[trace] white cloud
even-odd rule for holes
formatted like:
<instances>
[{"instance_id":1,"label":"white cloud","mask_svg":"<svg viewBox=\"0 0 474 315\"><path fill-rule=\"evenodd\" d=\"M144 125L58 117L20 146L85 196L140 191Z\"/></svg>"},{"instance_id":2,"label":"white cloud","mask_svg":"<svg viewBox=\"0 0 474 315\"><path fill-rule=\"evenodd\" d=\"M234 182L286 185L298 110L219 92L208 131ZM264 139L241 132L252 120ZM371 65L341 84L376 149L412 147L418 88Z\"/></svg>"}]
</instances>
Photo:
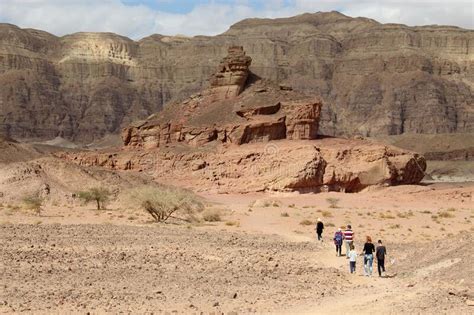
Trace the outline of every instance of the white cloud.
<instances>
[{"instance_id":1,"label":"white cloud","mask_svg":"<svg viewBox=\"0 0 474 315\"><path fill-rule=\"evenodd\" d=\"M23 27L37 28L59 35L83 31L115 32L136 39L155 33L167 34L212 35L224 32L232 24L245 18L254 17L283 17L309 12L338 10L349 16L364 16L386 23L402 23L410 25L443 24L454 25L474 29L474 2L463 0L432 0L418 1L400 0L396 1L388 0L383 1L345 0L291 0L289 4L281 0L269 0L264 2L260 9L256 9L249 0L219 1L207 1L195 6L191 12L185 14L171 13L152 9L143 5L128 6L117 0L0 0L0 22L7 22Z\"/></svg>"}]
</instances>

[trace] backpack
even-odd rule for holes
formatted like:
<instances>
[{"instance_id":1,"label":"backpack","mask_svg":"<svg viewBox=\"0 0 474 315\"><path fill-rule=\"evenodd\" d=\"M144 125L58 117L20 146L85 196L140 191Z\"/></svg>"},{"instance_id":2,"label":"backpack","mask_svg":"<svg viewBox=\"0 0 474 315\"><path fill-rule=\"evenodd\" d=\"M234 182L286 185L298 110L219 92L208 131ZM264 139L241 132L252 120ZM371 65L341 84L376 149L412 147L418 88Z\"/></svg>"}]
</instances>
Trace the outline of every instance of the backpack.
<instances>
[{"instance_id":1,"label":"backpack","mask_svg":"<svg viewBox=\"0 0 474 315\"><path fill-rule=\"evenodd\" d=\"M341 242L343 238L342 235L342 233L339 233L339 232L335 234L335 236L334 240L337 242Z\"/></svg>"}]
</instances>

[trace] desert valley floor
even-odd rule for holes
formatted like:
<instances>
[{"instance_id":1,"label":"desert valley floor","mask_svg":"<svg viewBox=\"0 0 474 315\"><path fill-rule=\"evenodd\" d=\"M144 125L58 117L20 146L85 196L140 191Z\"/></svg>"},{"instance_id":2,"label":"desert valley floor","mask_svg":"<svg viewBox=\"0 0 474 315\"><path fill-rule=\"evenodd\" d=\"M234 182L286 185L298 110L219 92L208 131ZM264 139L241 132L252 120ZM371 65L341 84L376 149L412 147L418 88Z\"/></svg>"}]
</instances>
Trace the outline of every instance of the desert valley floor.
<instances>
[{"instance_id":1,"label":"desert valley floor","mask_svg":"<svg viewBox=\"0 0 474 315\"><path fill-rule=\"evenodd\" d=\"M237 314L254 313L355 314L467 314L472 312L474 303L472 238L474 214L474 183L437 183L394 187L375 188L355 194L333 193L305 194L291 193L222 194L202 195L207 208L219 213L220 221L191 224L174 220L165 224L152 223L145 212L131 210L115 203L100 211L80 204L57 204L46 207L40 216L10 204L0 204L0 313L22 312L38 314L91 313ZM352 223L355 234L356 249L360 253L365 235L384 240L388 252L387 277L377 277L375 262L373 277L364 277L361 256L357 263L357 274L350 275L346 258L336 256L332 238L337 227ZM314 221L320 217L326 225L322 243L315 240Z\"/></svg>"}]
</instances>

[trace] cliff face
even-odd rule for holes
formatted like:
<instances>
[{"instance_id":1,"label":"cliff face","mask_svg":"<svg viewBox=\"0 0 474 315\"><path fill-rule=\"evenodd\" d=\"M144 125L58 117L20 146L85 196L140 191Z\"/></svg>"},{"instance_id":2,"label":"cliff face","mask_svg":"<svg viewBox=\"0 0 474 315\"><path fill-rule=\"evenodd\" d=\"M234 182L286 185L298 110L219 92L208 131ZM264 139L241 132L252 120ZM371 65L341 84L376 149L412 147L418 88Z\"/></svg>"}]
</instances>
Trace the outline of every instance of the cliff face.
<instances>
[{"instance_id":1,"label":"cliff face","mask_svg":"<svg viewBox=\"0 0 474 315\"><path fill-rule=\"evenodd\" d=\"M444 26L409 27L401 25L383 24L365 18L349 18L336 12L308 14L284 19L250 19L235 24L226 33L213 37L170 37L154 35L136 42L124 37L107 33L79 33L59 38L41 31L20 28L0 23L0 132L19 138L35 137L48 138L60 136L80 141L89 141L110 133L116 133L133 121L147 116L162 109L164 104L172 99L183 99L207 85L217 63L226 55L228 46L241 45L252 59L251 71L259 77L269 79L310 95L319 95L324 103L320 125L320 133L331 135L363 134L369 136L408 133L431 133L474 132L474 31Z\"/></svg>"}]
</instances>

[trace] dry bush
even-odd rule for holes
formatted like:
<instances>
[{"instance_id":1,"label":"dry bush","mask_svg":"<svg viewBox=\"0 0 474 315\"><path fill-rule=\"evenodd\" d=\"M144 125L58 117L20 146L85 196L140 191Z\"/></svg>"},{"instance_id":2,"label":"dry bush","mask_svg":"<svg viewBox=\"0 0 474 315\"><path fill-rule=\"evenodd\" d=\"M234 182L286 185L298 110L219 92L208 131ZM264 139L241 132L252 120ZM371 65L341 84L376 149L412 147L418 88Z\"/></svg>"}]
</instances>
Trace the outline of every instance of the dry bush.
<instances>
[{"instance_id":1,"label":"dry bush","mask_svg":"<svg viewBox=\"0 0 474 315\"><path fill-rule=\"evenodd\" d=\"M289 217L289 216L288 212L282 212L281 215L281 217Z\"/></svg>"},{"instance_id":2,"label":"dry bush","mask_svg":"<svg viewBox=\"0 0 474 315\"><path fill-rule=\"evenodd\" d=\"M41 214L42 206L44 201L43 198L42 198L38 196L30 196L23 198L23 202L25 205L27 209L34 210L37 215L40 216Z\"/></svg>"},{"instance_id":3,"label":"dry bush","mask_svg":"<svg viewBox=\"0 0 474 315\"><path fill-rule=\"evenodd\" d=\"M78 198L82 200L86 203L95 202L97 207L97 210L103 210L105 209L105 205L108 201L111 194L107 189L100 187L95 187L93 188L89 188L91 189L85 191L81 191L77 193Z\"/></svg>"},{"instance_id":4,"label":"dry bush","mask_svg":"<svg viewBox=\"0 0 474 315\"><path fill-rule=\"evenodd\" d=\"M379 215L381 219L394 219L396 218L392 215L388 213L386 214L382 213Z\"/></svg>"},{"instance_id":5,"label":"dry bush","mask_svg":"<svg viewBox=\"0 0 474 315\"><path fill-rule=\"evenodd\" d=\"M414 214L412 210L407 211L409 212L397 212L397 217L402 218L407 218L413 216L414 216Z\"/></svg>"},{"instance_id":6,"label":"dry bush","mask_svg":"<svg viewBox=\"0 0 474 315\"><path fill-rule=\"evenodd\" d=\"M441 218L452 218L456 217L451 213L446 211L440 211L442 212L438 212L438 217Z\"/></svg>"},{"instance_id":7,"label":"dry bush","mask_svg":"<svg viewBox=\"0 0 474 315\"><path fill-rule=\"evenodd\" d=\"M208 209L204 211L202 215L202 219L207 222L220 222L221 220L221 214L219 210L213 209Z\"/></svg>"},{"instance_id":8,"label":"dry bush","mask_svg":"<svg viewBox=\"0 0 474 315\"><path fill-rule=\"evenodd\" d=\"M329 211L323 211L322 210L321 215L326 218L333 217L332 213Z\"/></svg>"},{"instance_id":9,"label":"dry bush","mask_svg":"<svg viewBox=\"0 0 474 315\"><path fill-rule=\"evenodd\" d=\"M432 212L428 210L425 210L420 212L423 214L431 214Z\"/></svg>"},{"instance_id":10,"label":"dry bush","mask_svg":"<svg viewBox=\"0 0 474 315\"><path fill-rule=\"evenodd\" d=\"M305 226L309 225L313 225L315 223L310 220L306 219L305 219L303 220L298 224L303 225L307 225Z\"/></svg>"},{"instance_id":11,"label":"dry bush","mask_svg":"<svg viewBox=\"0 0 474 315\"><path fill-rule=\"evenodd\" d=\"M393 224L388 227L391 229L399 229L401 227L400 224Z\"/></svg>"},{"instance_id":12,"label":"dry bush","mask_svg":"<svg viewBox=\"0 0 474 315\"><path fill-rule=\"evenodd\" d=\"M228 221L224 223L226 224L224 225L229 226L234 226L238 227L240 226L240 222L236 221Z\"/></svg>"},{"instance_id":13,"label":"dry bush","mask_svg":"<svg viewBox=\"0 0 474 315\"><path fill-rule=\"evenodd\" d=\"M287 206L290 208L295 208L296 207L294 203Z\"/></svg>"},{"instance_id":14,"label":"dry bush","mask_svg":"<svg viewBox=\"0 0 474 315\"><path fill-rule=\"evenodd\" d=\"M338 204L340 200L341 199L330 197L332 198L327 198L326 200L329 204L330 206L328 207L333 208L338 208Z\"/></svg>"},{"instance_id":15,"label":"dry bush","mask_svg":"<svg viewBox=\"0 0 474 315\"><path fill-rule=\"evenodd\" d=\"M450 212L455 212L458 210L455 208L448 208L447 211Z\"/></svg>"},{"instance_id":16,"label":"dry bush","mask_svg":"<svg viewBox=\"0 0 474 315\"><path fill-rule=\"evenodd\" d=\"M170 218L175 218L190 222L196 220L195 213L203 211L204 207L203 203L198 198L195 194L190 191L175 188L165 187L162 188L146 186L135 190L132 193L132 198L136 200L147 213L151 215L156 222L164 222Z\"/></svg>"}]
</instances>

